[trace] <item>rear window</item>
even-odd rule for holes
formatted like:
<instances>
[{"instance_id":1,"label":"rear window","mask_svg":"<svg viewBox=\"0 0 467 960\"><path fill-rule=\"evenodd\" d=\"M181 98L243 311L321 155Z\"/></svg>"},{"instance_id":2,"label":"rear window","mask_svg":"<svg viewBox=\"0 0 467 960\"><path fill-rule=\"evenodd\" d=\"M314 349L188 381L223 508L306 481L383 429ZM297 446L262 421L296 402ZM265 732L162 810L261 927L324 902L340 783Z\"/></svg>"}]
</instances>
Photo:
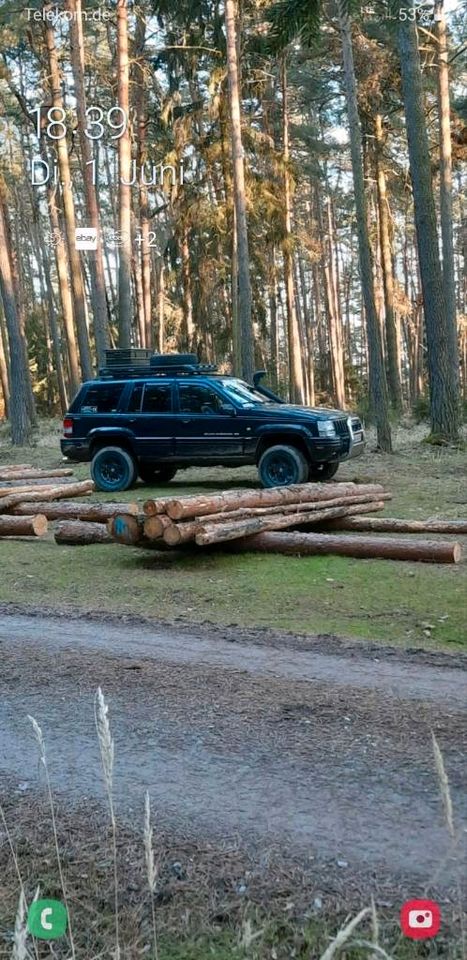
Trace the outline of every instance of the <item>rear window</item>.
<instances>
[{"instance_id":1,"label":"rear window","mask_svg":"<svg viewBox=\"0 0 467 960\"><path fill-rule=\"evenodd\" d=\"M143 397L142 412L149 413L171 413L172 409L172 389L171 384L146 384Z\"/></svg>"},{"instance_id":2,"label":"rear window","mask_svg":"<svg viewBox=\"0 0 467 960\"><path fill-rule=\"evenodd\" d=\"M90 386L80 401L79 412L85 414L108 413L112 413L117 411L124 387L124 383L102 383Z\"/></svg>"}]
</instances>

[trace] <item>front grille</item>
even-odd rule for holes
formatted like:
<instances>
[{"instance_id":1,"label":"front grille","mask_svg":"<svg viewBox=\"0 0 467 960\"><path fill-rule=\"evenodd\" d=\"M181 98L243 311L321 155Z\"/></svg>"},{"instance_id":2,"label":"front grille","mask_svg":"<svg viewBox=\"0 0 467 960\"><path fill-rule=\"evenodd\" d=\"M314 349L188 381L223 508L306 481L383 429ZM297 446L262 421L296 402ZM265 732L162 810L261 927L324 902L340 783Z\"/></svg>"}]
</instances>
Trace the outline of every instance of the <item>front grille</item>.
<instances>
[{"instance_id":1,"label":"front grille","mask_svg":"<svg viewBox=\"0 0 467 960\"><path fill-rule=\"evenodd\" d=\"M362 430L363 428L361 421L358 417L352 417L351 421L352 427L353 432L357 432Z\"/></svg>"},{"instance_id":2,"label":"front grille","mask_svg":"<svg viewBox=\"0 0 467 960\"><path fill-rule=\"evenodd\" d=\"M334 423L337 435L343 437L349 437L349 430L348 423L347 419L335 419Z\"/></svg>"}]
</instances>

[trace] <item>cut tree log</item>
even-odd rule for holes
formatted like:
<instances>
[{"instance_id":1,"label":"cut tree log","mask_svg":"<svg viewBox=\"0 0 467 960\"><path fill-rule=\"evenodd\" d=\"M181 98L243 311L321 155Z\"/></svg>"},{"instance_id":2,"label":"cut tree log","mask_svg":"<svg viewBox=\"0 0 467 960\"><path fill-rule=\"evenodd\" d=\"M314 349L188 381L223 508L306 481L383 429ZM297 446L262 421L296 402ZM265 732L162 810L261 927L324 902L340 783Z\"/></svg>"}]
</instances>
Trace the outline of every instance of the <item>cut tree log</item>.
<instances>
[{"instance_id":1,"label":"cut tree log","mask_svg":"<svg viewBox=\"0 0 467 960\"><path fill-rule=\"evenodd\" d=\"M254 551L303 556L312 555L333 554L359 558L404 560L440 563L459 563L462 556L461 545L457 542L421 540L416 541L396 538L384 538L344 535L293 532L283 533L272 533L266 532L237 541L232 546L235 551Z\"/></svg>"},{"instance_id":2,"label":"cut tree log","mask_svg":"<svg viewBox=\"0 0 467 960\"><path fill-rule=\"evenodd\" d=\"M175 526L172 520L165 515L156 515L154 516L145 518L144 527L144 535L150 540L156 540L161 538L169 528Z\"/></svg>"},{"instance_id":3,"label":"cut tree log","mask_svg":"<svg viewBox=\"0 0 467 960\"><path fill-rule=\"evenodd\" d=\"M75 545L85 545L107 543L112 543L113 539L108 531L106 523L90 522L83 522L79 520L64 520L57 523L54 534L56 543L60 544Z\"/></svg>"},{"instance_id":4,"label":"cut tree log","mask_svg":"<svg viewBox=\"0 0 467 960\"><path fill-rule=\"evenodd\" d=\"M260 490L237 490L215 495L196 495L179 499L169 499L164 510L171 519L178 520L231 511L237 509L319 501L360 494L374 494L375 498L385 490L378 484L359 485L352 483L320 484L311 484L293 485ZM145 512L150 516L151 504L158 501L146 501Z\"/></svg>"},{"instance_id":5,"label":"cut tree log","mask_svg":"<svg viewBox=\"0 0 467 960\"><path fill-rule=\"evenodd\" d=\"M174 499L170 497L164 497L166 498L150 499L144 502L143 507L143 513L149 517L166 514L167 505Z\"/></svg>"},{"instance_id":6,"label":"cut tree log","mask_svg":"<svg viewBox=\"0 0 467 960\"><path fill-rule=\"evenodd\" d=\"M28 514L34 512L34 508L51 520L76 520L105 523L109 519L124 512L131 515L137 515L141 509L136 502L120 503L107 502L103 503L91 503L75 501L61 500L54 502L39 502L35 504L27 501L19 503L14 509L14 515Z\"/></svg>"},{"instance_id":7,"label":"cut tree log","mask_svg":"<svg viewBox=\"0 0 467 960\"><path fill-rule=\"evenodd\" d=\"M94 489L94 484L92 480L88 480L69 484L50 487L42 487L37 492L29 491L27 495L28 502L40 502L44 500L48 501L90 495ZM25 494L11 494L0 499L0 514L11 512L18 504L25 501Z\"/></svg>"},{"instance_id":8,"label":"cut tree log","mask_svg":"<svg viewBox=\"0 0 467 960\"><path fill-rule=\"evenodd\" d=\"M0 537L17 536L39 537L47 534L48 524L47 517L39 513L31 516L0 516Z\"/></svg>"},{"instance_id":9,"label":"cut tree log","mask_svg":"<svg viewBox=\"0 0 467 960\"><path fill-rule=\"evenodd\" d=\"M419 520L410 520L385 517L371 518L349 517L330 522L329 529L335 529L379 532L426 533L462 534L467 535L467 520L439 520L435 519Z\"/></svg>"},{"instance_id":10,"label":"cut tree log","mask_svg":"<svg viewBox=\"0 0 467 960\"><path fill-rule=\"evenodd\" d=\"M147 541L144 532L144 524L145 520L144 516L139 515L119 514L117 516L110 519L107 524L107 528L110 534L115 541L126 545L138 545L143 544Z\"/></svg>"},{"instance_id":11,"label":"cut tree log","mask_svg":"<svg viewBox=\"0 0 467 960\"><path fill-rule=\"evenodd\" d=\"M8 473L21 470L32 470L34 469L33 465L29 464L0 464L0 474Z\"/></svg>"},{"instance_id":12,"label":"cut tree log","mask_svg":"<svg viewBox=\"0 0 467 960\"><path fill-rule=\"evenodd\" d=\"M197 518L203 525L207 523L240 520L263 515L285 514L291 512L308 512L338 506L344 506L355 504L386 500L392 499L392 494L388 492L376 494L368 494L336 497L335 499L314 502L294 503L270 507L245 508L232 511L212 514Z\"/></svg>"},{"instance_id":13,"label":"cut tree log","mask_svg":"<svg viewBox=\"0 0 467 960\"><path fill-rule=\"evenodd\" d=\"M230 523L216 523L201 525L195 536L196 545L204 546L236 539L262 532L285 529L296 526L314 525L323 521L358 513L374 512L384 509L384 501L374 501L370 503L336 507L327 509L323 506L322 511L305 512L290 514L258 517Z\"/></svg>"},{"instance_id":14,"label":"cut tree log","mask_svg":"<svg viewBox=\"0 0 467 960\"><path fill-rule=\"evenodd\" d=\"M12 495L18 493L23 493L27 494L28 492L35 493L43 489L47 489L53 486L61 485L70 485L76 481L64 478L59 481L44 478L40 479L33 479L21 481L3 481L0 487L0 497Z\"/></svg>"},{"instance_id":15,"label":"cut tree log","mask_svg":"<svg viewBox=\"0 0 467 960\"><path fill-rule=\"evenodd\" d=\"M73 476L73 470L68 468L54 469L39 469L31 468L6 471L0 467L0 481L7 480L26 480L59 478Z\"/></svg>"},{"instance_id":16,"label":"cut tree log","mask_svg":"<svg viewBox=\"0 0 467 960\"><path fill-rule=\"evenodd\" d=\"M348 509L354 505L370 504L369 513L383 508L382 498L387 499L391 494L380 494L381 500L375 501L372 495L350 497L346 498L342 497L323 502L286 505L282 507L254 508L210 515L189 521L177 523L171 521L163 533L164 540L168 545L173 546L195 540L198 534L202 535L212 525L225 528L225 524L235 524L235 529L239 530L238 536L245 536L247 531L255 532L261 529L280 529L289 526L317 524L327 518L345 516L349 513L367 512ZM250 522L261 519L271 521L266 528L255 523L250 527ZM332 508L345 508L345 514L327 512ZM289 516L293 517L291 523L287 524L284 519ZM275 517L281 522L272 526L272 521ZM220 538L205 542L223 542ZM196 541L200 545L206 545L204 541ZM234 539L233 535L224 539ZM239 527L239 523L246 526Z\"/></svg>"}]
</instances>

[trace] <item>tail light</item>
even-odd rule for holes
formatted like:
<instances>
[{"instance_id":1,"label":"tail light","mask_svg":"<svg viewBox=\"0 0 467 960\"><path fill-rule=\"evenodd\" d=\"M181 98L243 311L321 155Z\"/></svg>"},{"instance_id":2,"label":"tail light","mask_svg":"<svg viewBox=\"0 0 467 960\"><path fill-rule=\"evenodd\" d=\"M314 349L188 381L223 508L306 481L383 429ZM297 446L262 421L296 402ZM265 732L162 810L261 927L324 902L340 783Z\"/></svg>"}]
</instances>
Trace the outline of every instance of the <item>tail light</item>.
<instances>
[{"instance_id":1,"label":"tail light","mask_svg":"<svg viewBox=\"0 0 467 960\"><path fill-rule=\"evenodd\" d=\"M70 418L65 418L63 421L64 436L71 436L73 432L73 420Z\"/></svg>"}]
</instances>

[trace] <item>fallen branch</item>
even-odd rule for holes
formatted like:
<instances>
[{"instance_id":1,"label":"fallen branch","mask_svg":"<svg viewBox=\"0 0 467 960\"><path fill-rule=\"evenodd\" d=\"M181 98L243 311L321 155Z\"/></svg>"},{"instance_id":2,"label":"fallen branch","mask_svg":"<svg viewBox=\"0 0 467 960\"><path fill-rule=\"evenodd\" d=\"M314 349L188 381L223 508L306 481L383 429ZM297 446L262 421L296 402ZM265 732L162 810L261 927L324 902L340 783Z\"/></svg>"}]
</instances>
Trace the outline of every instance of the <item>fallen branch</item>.
<instances>
[{"instance_id":1,"label":"fallen branch","mask_svg":"<svg viewBox=\"0 0 467 960\"><path fill-rule=\"evenodd\" d=\"M419 541L385 538L309 533L290 532L286 533L273 533L267 532L239 540L233 546L233 550L244 551L274 553L300 556L330 554L341 555L359 558L369 558L418 561L440 563L459 563L462 555L461 545L457 542L418 540Z\"/></svg>"},{"instance_id":2,"label":"fallen branch","mask_svg":"<svg viewBox=\"0 0 467 960\"><path fill-rule=\"evenodd\" d=\"M420 532L452 534L462 534L467 535L467 520L429 520L409 520L386 517L370 518L351 517L330 522L330 529L384 532L418 533Z\"/></svg>"}]
</instances>

